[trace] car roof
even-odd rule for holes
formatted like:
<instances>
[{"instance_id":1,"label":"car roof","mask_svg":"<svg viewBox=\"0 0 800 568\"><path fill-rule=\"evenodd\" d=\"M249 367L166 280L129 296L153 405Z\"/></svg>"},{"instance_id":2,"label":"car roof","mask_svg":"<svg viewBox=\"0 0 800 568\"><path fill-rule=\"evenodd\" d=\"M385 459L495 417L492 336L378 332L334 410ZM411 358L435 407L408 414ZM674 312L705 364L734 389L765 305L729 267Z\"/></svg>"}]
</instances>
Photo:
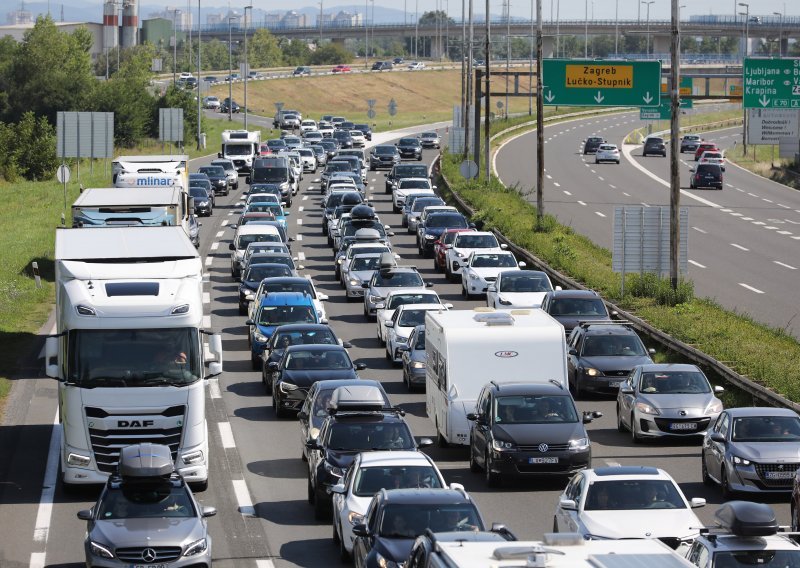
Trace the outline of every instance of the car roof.
<instances>
[{"instance_id":1,"label":"car roof","mask_svg":"<svg viewBox=\"0 0 800 568\"><path fill-rule=\"evenodd\" d=\"M431 489L427 488L421 489L413 488L415 489L397 489L385 490L382 494L384 503L397 504L439 504L443 505L458 504L474 504L473 500L463 492L455 489Z\"/></svg>"},{"instance_id":2,"label":"car roof","mask_svg":"<svg viewBox=\"0 0 800 568\"><path fill-rule=\"evenodd\" d=\"M731 417L746 417L775 416L798 417L796 412L787 408L759 407L741 407L739 408L730 408L725 410L727 411Z\"/></svg>"},{"instance_id":3,"label":"car roof","mask_svg":"<svg viewBox=\"0 0 800 568\"><path fill-rule=\"evenodd\" d=\"M422 293L439 295L433 290L428 288L416 287L407 287L405 288L395 289L388 292L386 298L387 302L390 296L405 294L418 294Z\"/></svg>"},{"instance_id":4,"label":"car roof","mask_svg":"<svg viewBox=\"0 0 800 568\"><path fill-rule=\"evenodd\" d=\"M268 305L313 305L313 302L310 296L304 293L298 292L271 292L262 298L260 304L261 306Z\"/></svg>"},{"instance_id":5,"label":"car roof","mask_svg":"<svg viewBox=\"0 0 800 568\"><path fill-rule=\"evenodd\" d=\"M395 467L422 465L433 465L432 461L425 453L416 451L373 451L361 453L360 462L362 467L372 467L376 466Z\"/></svg>"},{"instance_id":6,"label":"car roof","mask_svg":"<svg viewBox=\"0 0 800 568\"><path fill-rule=\"evenodd\" d=\"M286 332L309 331L319 331L328 330L333 332L332 328L327 324L309 323L301 323L299 324L285 324L280 326L280 332L282 333Z\"/></svg>"},{"instance_id":7,"label":"car roof","mask_svg":"<svg viewBox=\"0 0 800 568\"><path fill-rule=\"evenodd\" d=\"M640 478L644 476L663 479L672 478L665 471L658 468L647 466L611 466L607 467L593 468L584 470L588 478L594 480L619 477L626 478Z\"/></svg>"},{"instance_id":8,"label":"car roof","mask_svg":"<svg viewBox=\"0 0 800 568\"><path fill-rule=\"evenodd\" d=\"M417 310L437 310L439 309L444 310L443 304L423 303L425 304L405 304L398 307L396 311Z\"/></svg>"},{"instance_id":9,"label":"car roof","mask_svg":"<svg viewBox=\"0 0 800 568\"><path fill-rule=\"evenodd\" d=\"M327 352L329 351L346 352L345 348L337 344L300 344L296 345L292 345L287 347L285 351L289 353L299 351L312 351Z\"/></svg>"},{"instance_id":10,"label":"car roof","mask_svg":"<svg viewBox=\"0 0 800 568\"><path fill-rule=\"evenodd\" d=\"M560 386L552 383L539 383L518 382L514 383L492 383L492 390L501 396L528 395L533 395L548 394L569 396L569 392Z\"/></svg>"},{"instance_id":11,"label":"car roof","mask_svg":"<svg viewBox=\"0 0 800 568\"><path fill-rule=\"evenodd\" d=\"M578 327L585 329L584 330L585 335L637 335L633 329L627 325L596 323L592 322L588 322Z\"/></svg>"},{"instance_id":12,"label":"car roof","mask_svg":"<svg viewBox=\"0 0 800 568\"><path fill-rule=\"evenodd\" d=\"M655 363L651 364L640 365L643 372L665 372L670 371L683 372L702 371L696 366L692 364L672 363Z\"/></svg>"},{"instance_id":13,"label":"car roof","mask_svg":"<svg viewBox=\"0 0 800 568\"><path fill-rule=\"evenodd\" d=\"M555 298L595 298L599 299L600 297L597 293L591 290L554 290L547 293L551 295Z\"/></svg>"}]
</instances>

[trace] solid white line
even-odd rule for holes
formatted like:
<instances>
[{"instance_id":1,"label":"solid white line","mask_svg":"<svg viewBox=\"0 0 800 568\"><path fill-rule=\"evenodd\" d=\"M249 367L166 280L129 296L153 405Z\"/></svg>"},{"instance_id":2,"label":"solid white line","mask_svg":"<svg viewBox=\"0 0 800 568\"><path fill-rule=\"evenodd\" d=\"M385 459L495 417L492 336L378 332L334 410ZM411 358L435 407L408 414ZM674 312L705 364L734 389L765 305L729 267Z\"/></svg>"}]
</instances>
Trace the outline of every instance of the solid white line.
<instances>
[{"instance_id":1,"label":"solid white line","mask_svg":"<svg viewBox=\"0 0 800 568\"><path fill-rule=\"evenodd\" d=\"M693 260L689 259L688 262L689 263L700 268L706 268L706 266L697 262Z\"/></svg>"},{"instance_id":2,"label":"solid white line","mask_svg":"<svg viewBox=\"0 0 800 568\"><path fill-rule=\"evenodd\" d=\"M692 229L703 234L707 234L707 231L704 230L698 227L694 227L693 225Z\"/></svg>"},{"instance_id":3,"label":"solid white line","mask_svg":"<svg viewBox=\"0 0 800 568\"><path fill-rule=\"evenodd\" d=\"M255 516L255 511L245 480L241 479L239 480L232 480L233 487L239 507L239 512L244 515Z\"/></svg>"},{"instance_id":4,"label":"solid white line","mask_svg":"<svg viewBox=\"0 0 800 568\"><path fill-rule=\"evenodd\" d=\"M598 211L595 211L595 214L601 217L605 218L607 216L603 213Z\"/></svg>"},{"instance_id":5,"label":"solid white line","mask_svg":"<svg viewBox=\"0 0 800 568\"><path fill-rule=\"evenodd\" d=\"M39 552L37 553L32 553L30 557L29 564L29 568L44 568L46 561L46 552Z\"/></svg>"},{"instance_id":6,"label":"solid white line","mask_svg":"<svg viewBox=\"0 0 800 568\"><path fill-rule=\"evenodd\" d=\"M219 231L218 233L217 231L216 238L224 237L225 231Z\"/></svg>"},{"instance_id":7,"label":"solid white line","mask_svg":"<svg viewBox=\"0 0 800 568\"><path fill-rule=\"evenodd\" d=\"M749 251L749 249L735 243L731 243L731 247L732 246L743 251Z\"/></svg>"},{"instance_id":8,"label":"solid white line","mask_svg":"<svg viewBox=\"0 0 800 568\"><path fill-rule=\"evenodd\" d=\"M782 208L786 209L790 209L790 207L783 204L778 203L777 205Z\"/></svg>"},{"instance_id":9,"label":"solid white line","mask_svg":"<svg viewBox=\"0 0 800 568\"><path fill-rule=\"evenodd\" d=\"M233 435L231 426L229 422L219 422L218 425L219 430L223 448L235 448L236 446Z\"/></svg>"},{"instance_id":10,"label":"solid white line","mask_svg":"<svg viewBox=\"0 0 800 568\"><path fill-rule=\"evenodd\" d=\"M213 379L209 379L209 393L211 398L218 399L222 399L221 390L219 384L219 380L215 378L211 378Z\"/></svg>"},{"instance_id":11,"label":"solid white line","mask_svg":"<svg viewBox=\"0 0 800 568\"><path fill-rule=\"evenodd\" d=\"M219 247L219 242L215 242L210 246L210 250L214 251L218 249Z\"/></svg>"},{"instance_id":12,"label":"solid white line","mask_svg":"<svg viewBox=\"0 0 800 568\"><path fill-rule=\"evenodd\" d=\"M205 258L205 266L209 266L212 265L213 261L213 257L209 257L211 256Z\"/></svg>"},{"instance_id":13,"label":"solid white line","mask_svg":"<svg viewBox=\"0 0 800 568\"><path fill-rule=\"evenodd\" d=\"M583 206L586 206L586 203L582 201L581 202L580 200L576 202Z\"/></svg>"},{"instance_id":14,"label":"solid white line","mask_svg":"<svg viewBox=\"0 0 800 568\"><path fill-rule=\"evenodd\" d=\"M751 192L748 192L747 195L753 197L759 197L758 195Z\"/></svg>"},{"instance_id":15,"label":"solid white line","mask_svg":"<svg viewBox=\"0 0 800 568\"><path fill-rule=\"evenodd\" d=\"M43 488L37 513L34 531L34 541L43 545L47 542L52 514L54 493L56 488L58 471L60 459L59 460L61 429L58 412L56 412L53 422L53 428L49 445L47 462L43 484Z\"/></svg>"},{"instance_id":16,"label":"solid white line","mask_svg":"<svg viewBox=\"0 0 800 568\"><path fill-rule=\"evenodd\" d=\"M211 316L209 315L204 315L202 319L202 323L204 328L207 329L211 328Z\"/></svg>"},{"instance_id":17,"label":"solid white line","mask_svg":"<svg viewBox=\"0 0 800 568\"><path fill-rule=\"evenodd\" d=\"M737 283L741 286L749 290L759 294L763 294L764 292L760 290L748 285L744 283Z\"/></svg>"},{"instance_id":18,"label":"solid white line","mask_svg":"<svg viewBox=\"0 0 800 568\"><path fill-rule=\"evenodd\" d=\"M777 261L772 261L776 264L783 267L793 270L797 270L797 267L792 266L781 262L776 260Z\"/></svg>"},{"instance_id":19,"label":"solid white line","mask_svg":"<svg viewBox=\"0 0 800 568\"><path fill-rule=\"evenodd\" d=\"M773 201L769 199L765 198L762 198L762 201L769 203L773 203Z\"/></svg>"},{"instance_id":20,"label":"solid white line","mask_svg":"<svg viewBox=\"0 0 800 568\"><path fill-rule=\"evenodd\" d=\"M204 292L203 295L203 303L206 304L210 303L210 295L208 292Z\"/></svg>"},{"instance_id":21,"label":"solid white line","mask_svg":"<svg viewBox=\"0 0 800 568\"><path fill-rule=\"evenodd\" d=\"M272 560L268 559L259 559L257 560L256 561L256 568L274 568L274 564Z\"/></svg>"}]
</instances>

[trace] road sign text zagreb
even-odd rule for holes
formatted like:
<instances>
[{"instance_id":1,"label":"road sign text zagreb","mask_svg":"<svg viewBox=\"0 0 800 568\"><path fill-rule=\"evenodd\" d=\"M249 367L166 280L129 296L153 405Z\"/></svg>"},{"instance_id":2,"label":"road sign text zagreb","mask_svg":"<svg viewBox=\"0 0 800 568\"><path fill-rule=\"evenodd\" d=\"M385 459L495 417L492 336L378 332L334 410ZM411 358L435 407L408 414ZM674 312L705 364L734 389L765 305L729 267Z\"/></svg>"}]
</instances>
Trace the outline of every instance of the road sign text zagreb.
<instances>
[{"instance_id":1,"label":"road sign text zagreb","mask_svg":"<svg viewBox=\"0 0 800 568\"><path fill-rule=\"evenodd\" d=\"M595 89L596 88L616 88L631 89L633 86L633 66L627 66L624 67L608 65L568 65L566 67L566 87Z\"/></svg>"},{"instance_id":2,"label":"road sign text zagreb","mask_svg":"<svg viewBox=\"0 0 800 568\"><path fill-rule=\"evenodd\" d=\"M545 105L586 106L658 106L660 102L660 81L661 65L659 61L620 61L545 59L543 63L543 81L542 94Z\"/></svg>"},{"instance_id":3,"label":"road sign text zagreb","mask_svg":"<svg viewBox=\"0 0 800 568\"><path fill-rule=\"evenodd\" d=\"M751 59L747 58L743 67L743 79L744 85L743 102L745 108L800 108L800 58L774 59Z\"/></svg>"}]
</instances>

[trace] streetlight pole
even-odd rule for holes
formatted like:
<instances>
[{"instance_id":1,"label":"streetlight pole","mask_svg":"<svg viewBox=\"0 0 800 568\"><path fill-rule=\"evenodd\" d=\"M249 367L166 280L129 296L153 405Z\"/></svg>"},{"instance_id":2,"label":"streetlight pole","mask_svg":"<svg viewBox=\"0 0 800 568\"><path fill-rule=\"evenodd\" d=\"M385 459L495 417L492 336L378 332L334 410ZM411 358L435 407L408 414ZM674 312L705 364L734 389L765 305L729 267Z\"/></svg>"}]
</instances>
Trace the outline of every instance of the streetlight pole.
<instances>
[{"instance_id":1,"label":"streetlight pole","mask_svg":"<svg viewBox=\"0 0 800 568\"><path fill-rule=\"evenodd\" d=\"M485 12L486 16L485 20L485 83L484 94L485 98L484 119L484 164L487 186L491 183L490 143L490 103L491 95L490 82L491 37L490 0L486 0L485 4L486 8ZM476 132L479 126L476 123Z\"/></svg>"},{"instance_id":2,"label":"streetlight pole","mask_svg":"<svg viewBox=\"0 0 800 568\"><path fill-rule=\"evenodd\" d=\"M365 0L364 26L365 30L365 68L368 68L369 63L369 47L368 24L368 0Z\"/></svg>"},{"instance_id":3,"label":"streetlight pole","mask_svg":"<svg viewBox=\"0 0 800 568\"><path fill-rule=\"evenodd\" d=\"M783 13L779 12L773 12L773 15L779 16L780 18L779 36L778 40L779 54L778 54L781 59L783 54L782 51L782 47L783 25Z\"/></svg>"},{"instance_id":4,"label":"streetlight pole","mask_svg":"<svg viewBox=\"0 0 800 568\"><path fill-rule=\"evenodd\" d=\"M615 5L615 58L619 56L618 46L619 42L619 0L616 0Z\"/></svg>"},{"instance_id":5,"label":"streetlight pole","mask_svg":"<svg viewBox=\"0 0 800 568\"><path fill-rule=\"evenodd\" d=\"M543 52L543 35L542 12L541 0L536 0L537 4L537 33L536 46L537 68L537 144L537 228L543 229L544 211L543 185L544 183L544 125L543 100L542 96L543 91L542 76Z\"/></svg>"},{"instance_id":6,"label":"streetlight pole","mask_svg":"<svg viewBox=\"0 0 800 568\"><path fill-rule=\"evenodd\" d=\"M177 32L176 23L177 15L181 11L175 8L173 11L173 86L176 86L177 76ZM199 83L198 85L198 97L199 95Z\"/></svg>"},{"instance_id":7,"label":"streetlight pole","mask_svg":"<svg viewBox=\"0 0 800 568\"><path fill-rule=\"evenodd\" d=\"M244 81L244 107L245 112L244 117L244 129L247 130L248 126L248 105L247 90L248 76L250 72L249 67L249 63L247 41L248 29L249 23L247 17L247 11L250 10L252 15L253 5L244 6L244 17L245 21L244 34L245 68Z\"/></svg>"},{"instance_id":8,"label":"streetlight pole","mask_svg":"<svg viewBox=\"0 0 800 568\"><path fill-rule=\"evenodd\" d=\"M650 6L655 3L655 0L651 0L647 1L642 0L641 3L647 5L647 11L646 15L647 21L647 31L646 50L646 54L649 55L650 53L650 27L649 20Z\"/></svg>"},{"instance_id":9,"label":"streetlight pole","mask_svg":"<svg viewBox=\"0 0 800 568\"><path fill-rule=\"evenodd\" d=\"M745 16L743 30L745 39L743 51L743 58L749 56L749 3L739 2L737 6L741 6L745 8L745 13L739 13L739 15Z\"/></svg>"},{"instance_id":10,"label":"streetlight pole","mask_svg":"<svg viewBox=\"0 0 800 568\"><path fill-rule=\"evenodd\" d=\"M418 31L419 23L418 4L418 0L415 0L415 28L414 51L414 59L418 61L418 35L419 37Z\"/></svg>"},{"instance_id":11,"label":"streetlight pole","mask_svg":"<svg viewBox=\"0 0 800 568\"><path fill-rule=\"evenodd\" d=\"M679 161L680 156L678 140L680 133L680 24L678 0L671 0L671 64L672 86L670 96L670 106L671 112L670 131L672 143L670 145L670 280L672 289L676 290L678 286L679 272L680 229L680 184Z\"/></svg>"},{"instance_id":12,"label":"streetlight pole","mask_svg":"<svg viewBox=\"0 0 800 568\"><path fill-rule=\"evenodd\" d=\"M201 122L202 113L201 106L201 97L199 96L201 87L201 53L202 49L201 38L201 0L198 0L198 49L197 64L198 74L197 72L198 80L198 95L197 99L198 103L197 110L197 148L199 151L202 147L202 135L201 131L202 127Z\"/></svg>"},{"instance_id":13,"label":"streetlight pole","mask_svg":"<svg viewBox=\"0 0 800 568\"><path fill-rule=\"evenodd\" d=\"M560 0L556 0L556 57L560 57Z\"/></svg>"},{"instance_id":14,"label":"streetlight pole","mask_svg":"<svg viewBox=\"0 0 800 568\"><path fill-rule=\"evenodd\" d=\"M229 88L228 113L229 121L232 121L232 106L233 102L232 95L232 83L233 79L232 74L232 23L233 17L229 15L228 17L229 31L229 74L228 78Z\"/></svg>"},{"instance_id":15,"label":"streetlight pole","mask_svg":"<svg viewBox=\"0 0 800 568\"><path fill-rule=\"evenodd\" d=\"M319 25L319 45L321 45L322 41L322 37L323 31L322 33L323 19L323 0L320 0L319 4L320 6L320 13L318 25Z\"/></svg>"},{"instance_id":16,"label":"streetlight pole","mask_svg":"<svg viewBox=\"0 0 800 568\"><path fill-rule=\"evenodd\" d=\"M467 47L466 40L466 21L465 0L461 0L462 6L461 14L462 22L462 37L461 60L461 122L460 126L464 127L464 120L467 107L465 98L467 94L466 83L467 79L466 74L467 67L466 62Z\"/></svg>"},{"instance_id":17,"label":"streetlight pole","mask_svg":"<svg viewBox=\"0 0 800 568\"><path fill-rule=\"evenodd\" d=\"M508 104L509 100L508 96L509 84L510 62L510 8L511 0L506 0L506 24L507 22L506 31L506 62L505 101L505 116L508 116Z\"/></svg>"},{"instance_id":18,"label":"streetlight pole","mask_svg":"<svg viewBox=\"0 0 800 568\"><path fill-rule=\"evenodd\" d=\"M531 30L530 28L531 44L529 74L529 116L532 116L533 112L533 63L535 55L535 49L534 10L534 0L531 0ZM553 2L551 0L550 15L552 26L553 16Z\"/></svg>"}]
</instances>

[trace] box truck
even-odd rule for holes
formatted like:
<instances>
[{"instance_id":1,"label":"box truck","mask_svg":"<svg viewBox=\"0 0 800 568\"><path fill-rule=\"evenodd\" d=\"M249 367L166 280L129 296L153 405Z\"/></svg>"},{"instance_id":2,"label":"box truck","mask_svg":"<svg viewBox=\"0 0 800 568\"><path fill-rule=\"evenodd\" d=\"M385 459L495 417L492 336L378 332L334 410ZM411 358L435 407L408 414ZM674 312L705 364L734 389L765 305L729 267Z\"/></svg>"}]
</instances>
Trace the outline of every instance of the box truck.
<instances>
[{"instance_id":1,"label":"box truck","mask_svg":"<svg viewBox=\"0 0 800 568\"><path fill-rule=\"evenodd\" d=\"M555 380L567 387L567 350L563 326L548 314L538 309L528 310L494 311L491 307L470 310L428 311L425 318L426 378L426 412L435 425L440 445L453 444L468 445L470 427L467 414L473 412L481 388L490 381L501 382L547 382Z\"/></svg>"},{"instance_id":2,"label":"box truck","mask_svg":"<svg viewBox=\"0 0 800 568\"><path fill-rule=\"evenodd\" d=\"M76 485L103 483L116 468L121 447L144 442L169 446L177 469L193 485L204 487L208 479L209 449L205 405L205 379L222 371L221 336L204 329L211 324L203 314L202 261L181 227L149 227L151 228L117 227L95 231L80 229L56 229L55 271L56 285L56 334L46 339L46 374L59 381L59 419L63 429L60 451L61 476L66 490Z\"/></svg>"},{"instance_id":3,"label":"box truck","mask_svg":"<svg viewBox=\"0 0 800 568\"><path fill-rule=\"evenodd\" d=\"M243 173L249 173L252 168L254 159L260 155L260 131L234 130L226 130L222 132L222 141L221 150L218 154L218 157L228 159L232 161L238 172Z\"/></svg>"},{"instance_id":4,"label":"box truck","mask_svg":"<svg viewBox=\"0 0 800 568\"><path fill-rule=\"evenodd\" d=\"M188 155L145 155L143 156L120 156L112 161L112 184L116 187L158 187L180 185L184 188L188 188ZM118 175L123 174L141 174L128 176L128 181L122 184L118 183ZM180 179L180 183L169 177L165 177L157 174L176 174Z\"/></svg>"}]
</instances>

